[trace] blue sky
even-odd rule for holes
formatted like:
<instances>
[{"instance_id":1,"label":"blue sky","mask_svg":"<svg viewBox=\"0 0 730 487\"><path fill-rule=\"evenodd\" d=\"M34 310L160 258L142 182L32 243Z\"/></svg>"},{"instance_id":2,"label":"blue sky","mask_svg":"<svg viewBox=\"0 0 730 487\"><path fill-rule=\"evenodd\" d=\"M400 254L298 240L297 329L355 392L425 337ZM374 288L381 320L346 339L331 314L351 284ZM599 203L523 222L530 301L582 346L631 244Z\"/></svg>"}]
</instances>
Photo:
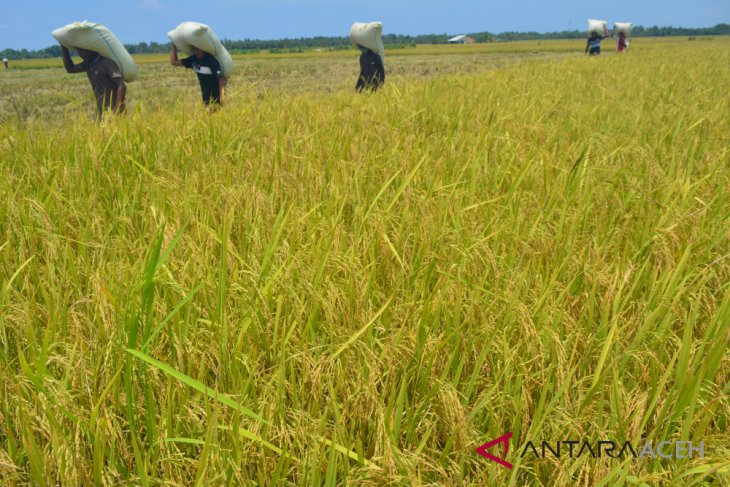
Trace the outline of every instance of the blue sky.
<instances>
[{"instance_id":1,"label":"blue sky","mask_svg":"<svg viewBox=\"0 0 730 487\"><path fill-rule=\"evenodd\" d=\"M219 37L264 39L324 35L346 35L353 21L383 21L385 33L411 34L522 31L532 30L540 32L584 28L586 17L615 21L628 21L643 25L671 25L687 27L703 27L730 22L730 0L613 0L602 2L570 0L561 1L525 0L500 1L490 0L318 0L304 1L282 0L128 0L110 2L95 0L3 0L0 9L0 48L43 48L55 43L49 31L73 21L90 20L106 24L124 43L166 41L166 33L182 21L198 21L211 25Z\"/></svg>"}]
</instances>

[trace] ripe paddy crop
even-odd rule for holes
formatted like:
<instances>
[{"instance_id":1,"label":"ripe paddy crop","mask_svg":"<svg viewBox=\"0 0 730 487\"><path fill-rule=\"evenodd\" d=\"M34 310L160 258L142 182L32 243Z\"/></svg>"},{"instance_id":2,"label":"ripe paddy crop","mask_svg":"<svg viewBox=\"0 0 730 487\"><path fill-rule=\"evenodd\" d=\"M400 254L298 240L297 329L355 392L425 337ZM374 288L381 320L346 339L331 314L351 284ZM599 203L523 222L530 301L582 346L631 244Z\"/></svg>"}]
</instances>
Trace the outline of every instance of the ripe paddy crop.
<instances>
[{"instance_id":1,"label":"ripe paddy crop","mask_svg":"<svg viewBox=\"0 0 730 487\"><path fill-rule=\"evenodd\" d=\"M130 86L130 114L95 125L84 79L54 69L19 72L3 73L0 184L0 479L6 485L339 485L718 485L728 481L728 343L730 336L730 50L727 38L708 41L636 42L627 55L590 59L561 53L529 60L525 53L428 49L389 58L394 74L377 96L354 96L350 82L357 59L332 54L280 57L248 56L230 87L230 105L212 116L201 111L193 75L151 61L141 82ZM704 459L520 458L519 444L566 439L705 442ZM477 446L511 431L510 471L475 454ZM425 76L406 69L419 64L433 69ZM286 71L297 84L277 83Z\"/></svg>"}]
</instances>

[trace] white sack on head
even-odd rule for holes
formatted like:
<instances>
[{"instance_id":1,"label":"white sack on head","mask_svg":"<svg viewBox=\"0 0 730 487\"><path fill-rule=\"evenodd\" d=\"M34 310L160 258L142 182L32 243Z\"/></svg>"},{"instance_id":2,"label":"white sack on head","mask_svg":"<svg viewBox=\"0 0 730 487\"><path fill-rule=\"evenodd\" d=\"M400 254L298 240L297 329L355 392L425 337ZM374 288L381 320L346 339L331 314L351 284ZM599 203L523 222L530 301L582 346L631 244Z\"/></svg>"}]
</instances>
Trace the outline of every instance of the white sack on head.
<instances>
[{"instance_id":1,"label":"white sack on head","mask_svg":"<svg viewBox=\"0 0 730 487\"><path fill-rule=\"evenodd\" d=\"M361 23L357 22L352 25L350 32L350 39L355 44L367 48L383 57L384 55L384 47L382 39L382 22Z\"/></svg>"},{"instance_id":2,"label":"white sack on head","mask_svg":"<svg viewBox=\"0 0 730 487\"><path fill-rule=\"evenodd\" d=\"M595 33L600 36L608 36L608 25L607 21L602 20L588 19L588 34L591 35Z\"/></svg>"},{"instance_id":3,"label":"white sack on head","mask_svg":"<svg viewBox=\"0 0 730 487\"><path fill-rule=\"evenodd\" d=\"M132 58L123 45L110 30L103 25L87 21L69 24L53 31L52 36L62 45L70 49L84 49L95 52L114 61L121 72L125 81L130 82L136 79L138 70Z\"/></svg>"},{"instance_id":4,"label":"white sack on head","mask_svg":"<svg viewBox=\"0 0 730 487\"><path fill-rule=\"evenodd\" d=\"M220 64L225 78L228 78L234 72L234 66L232 58L228 52L219 40L212 29L207 25L196 22L184 22L168 33L168 37L177 47L182 52L189 55L194 55L194 46L216 57Z\"/></svg>"},{"instance_id":5,"label":"white sack on head","mask_svg":"<svg viewBox=\"0 0 730 487\"><path fill-rule=\"evenodd\" d=\"M630 37L632 27L632 23L624 22L615 22L614 25L614 32L616 35L620 33L623 33L626 37Z\"/></svg>"}]
</instances>

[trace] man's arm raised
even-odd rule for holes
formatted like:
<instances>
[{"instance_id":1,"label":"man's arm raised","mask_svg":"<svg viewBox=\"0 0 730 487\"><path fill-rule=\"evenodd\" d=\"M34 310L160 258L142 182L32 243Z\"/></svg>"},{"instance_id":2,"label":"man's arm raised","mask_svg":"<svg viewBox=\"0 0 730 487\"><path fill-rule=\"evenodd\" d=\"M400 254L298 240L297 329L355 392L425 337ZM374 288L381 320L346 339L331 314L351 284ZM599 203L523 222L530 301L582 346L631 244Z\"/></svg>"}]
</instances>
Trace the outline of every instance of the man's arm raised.
<instances>
[{"instance_id":1,"label":"man's arm raised","mask_svg":"<svg viewBox=\"0 0 730 487\"><path fill-rule=\"evenodd\" d=\"M182 62L179 59L176 45L173 42L172 49L170 55L170 61L173 66L182 66Z\"/></svg>"},{"instance_id":2,"label":"man's arm raised","mask_svg":"<svg viewBox=\"0 0 730 487\"><path fill-rule=\"evenodd\" d=\"M85 61L75 66L72 60L68 48L64 46L61 46L62 51L62 55L64 66L68 74L69 73L77 73L84 72L86 68L85 67Z\"/></svg>"}]
</instances>

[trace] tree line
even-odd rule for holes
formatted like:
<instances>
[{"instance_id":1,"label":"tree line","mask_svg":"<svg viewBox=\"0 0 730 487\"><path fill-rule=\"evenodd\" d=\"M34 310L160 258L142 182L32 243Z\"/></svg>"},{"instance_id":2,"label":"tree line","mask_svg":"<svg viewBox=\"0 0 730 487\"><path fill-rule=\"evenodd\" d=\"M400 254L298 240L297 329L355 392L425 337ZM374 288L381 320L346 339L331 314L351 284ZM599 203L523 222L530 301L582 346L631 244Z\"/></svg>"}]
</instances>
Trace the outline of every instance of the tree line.
<instances>
[{"instance_id":1,"label":"tree line","mask_svg":"<svg viewBox=\"0 0 730 487\"><path fill-rule=\"evenodd\" d=\"M274 40L262 40L250 39L238 40L222 39L223 45L231 52L254 52L265 49L270 50L295 51L319 48L330 49L342 49L350 47L350 39L345 36L318 36L314 37L289 38ZM466 34L480 43L532 40L577 39L586 37L585 30L567 30L558 32L543 33L533 32L505 32L498 34L486 32ZM635 26L632 30L632 37L699 36L730 35L730 24L721 23L709 28L689 28L666 26L662 27L656 26L649 27ZM385 46L395 47L412 46L419 44L445 44L453 35L441 34L409 35L391 34L382 35ZM47 58L61 56L61 49L57 44L43 49L35 50L20 49L22 50L6 49L0 52L0 57L13 60L18 59ZM125 44L126 49L132 54L164 53L170 51L171 43L141 42L134 44Z\"/></svg>"}]
</instances>

